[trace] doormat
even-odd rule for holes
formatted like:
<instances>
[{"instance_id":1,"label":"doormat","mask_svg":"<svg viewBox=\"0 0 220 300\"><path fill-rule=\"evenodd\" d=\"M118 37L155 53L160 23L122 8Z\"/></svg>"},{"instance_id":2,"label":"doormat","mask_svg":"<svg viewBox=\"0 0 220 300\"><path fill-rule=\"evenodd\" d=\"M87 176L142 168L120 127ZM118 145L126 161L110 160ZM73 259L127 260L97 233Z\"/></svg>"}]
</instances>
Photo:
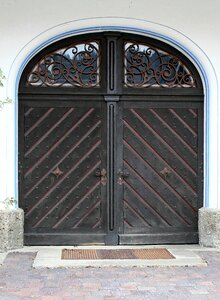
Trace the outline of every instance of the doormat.
<instances>
[{"instance_id":1,"label":"doormat","mask_svg":"<svg viewBox=\"0 0 220 300\"><path fill-rule=\"evenodd\" d=\"M175 259L175 258L167 249L163 248L153 248L151 249L114 249L110 250L106 249L63 249L62 252L61 259L68 260L113 260L134 259L143 259L147 260L160 259Z\"/></svg>"}]
</instances>

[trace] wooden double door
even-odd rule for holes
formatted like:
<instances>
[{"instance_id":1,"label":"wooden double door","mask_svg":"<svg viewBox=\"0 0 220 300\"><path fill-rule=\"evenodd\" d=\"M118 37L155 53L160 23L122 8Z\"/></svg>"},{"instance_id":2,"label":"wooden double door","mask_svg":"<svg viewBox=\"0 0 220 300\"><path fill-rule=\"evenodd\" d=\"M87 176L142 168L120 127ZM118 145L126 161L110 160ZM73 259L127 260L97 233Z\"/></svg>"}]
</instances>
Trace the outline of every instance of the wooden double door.
<instances>
[{"instance_id":1,"label":"wooden double door","mask_svg":"<svg viewBox=\"0 0 220 300\"><path fill-rule=\"evenodd\" d=\"M84 92L71 92L63 87L43 87L42 73L49 60L40 63L40 71L36 78L36 68L28 69L24 76L25 83L31 71L35 77L31 78L32 86L21 83L19 108L20 140L19 172L20 176L20 203L25 212L25 244L37 245L116 244L152 244L175 243L197 243L198 209L202 206L203 119L203 103L201 95L193 94L194 90L181 94L177 88L176 94L169 87L163 91L154 86L148 89L143 85L144 91L140 91L137 75L133 81L134 85L133 90L128 78L123 81L128 84L124 90L119 85L124 65L118 70L114 59L118 48L123 49L123 36L106 35L105 41L107 73L106 78L107 85L100 92L95 83L94 74L89 82L87 72L81 80L83 84L92 85ZM74 46L74 52L82 51L80 47ZM54 70L60 84L64 83ZM92 45L97 48L98 43L96 40ZM74 82L78 82L78 77L74 75ZM87 49L87 55L91 54L91 49ZM40 87L36 85L40 78ZM101 69L101 75L105 76Z\"/></svg>"}]
</instances>

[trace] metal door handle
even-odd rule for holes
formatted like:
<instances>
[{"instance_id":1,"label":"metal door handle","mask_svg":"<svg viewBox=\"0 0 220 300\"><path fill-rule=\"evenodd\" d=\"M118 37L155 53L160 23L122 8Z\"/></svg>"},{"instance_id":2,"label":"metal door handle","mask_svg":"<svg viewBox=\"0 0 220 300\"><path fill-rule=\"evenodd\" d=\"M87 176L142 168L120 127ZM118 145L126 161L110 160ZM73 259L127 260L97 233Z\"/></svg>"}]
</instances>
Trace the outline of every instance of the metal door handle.
<instances>
[{"instance_id":1,"label":"metal door handle","mask_svg":"<svg viewBox=\"0 0 220 300\"><path fill-rule=\"evenodd\" d=\"M102 185L106 185L107 181L107 173L106 169L103 168L102 170L98 169L96 170L95 175L96 177L100 177L100 180Z\"/></svg>"},{"instance_id":2,"label":"metal door handle","mask_svg":"<svg viewBox=\"0 0 220 300\"><path fill-rule=\"evenodd\" d=\"M124 179L128 178L129 176L129 172L127 170L121 171L123 170L119 170L118 173L118 181L117 179L118 184L122 185Z\"/></svg>"}]
</instances>

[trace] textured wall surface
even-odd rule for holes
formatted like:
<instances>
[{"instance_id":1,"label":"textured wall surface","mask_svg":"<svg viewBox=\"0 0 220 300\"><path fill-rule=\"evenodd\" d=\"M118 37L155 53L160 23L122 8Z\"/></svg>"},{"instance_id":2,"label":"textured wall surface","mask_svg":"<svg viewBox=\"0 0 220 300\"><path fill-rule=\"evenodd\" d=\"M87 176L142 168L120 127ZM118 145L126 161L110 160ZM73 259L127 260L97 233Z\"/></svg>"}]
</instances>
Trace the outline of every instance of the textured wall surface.
<instances>
[{"instance_id":1,"label":"textured wall surface","mask_svg":"<svg viewBox=\"0 0 220 300\"><path fill-rule=\"evenodd\" d=\"M0 210L0 252L2 252L13 249L22 248L23 246L23 227L24 219L23 210L21 209L16 209L14 210Z\"/></svg>"},{"instance_id":2,"label":"textured wall surface","mask_svg":"<svg viewBox=\"0 0 220 300\"><path fill-rule=\"evenodd\" d=\"M215 209L201 208L199 211L199 237L200 245L207 247L220 247L220 211L219 209Z\"/></svg>"},{"instance_id":3,"label":"textured wall surface","mask_svg":"<svg viewBox=\"0 0 220 300\"><path fill-rule=\"evenodd\" d=\"M0 166L0 180L1 184L0 193L0 201L8 197L17 197L17 137L17 119L16 101L17 93L15 80L19 67L32 50L54 35L65 32L66 28L73 30L81 26L85 28L95 25L99 28L104 19L110 18L108 24L117 25L117 18L127 18L127 26L136 27L135 20L142 20L149 23L145 26L151 31L156 24L162 26L161 32L171 36L173 40L181 38L184 45L184 39L194 45L198 52L203 53L212 70L212 75L207 74L211 83L215 82L216 89L210 84L209 90L205 91L206 95L210 94L210 102L205 104L206 110L205 123L205 144L205 154L210 156L205 163L206 171L205 185L209 187L205 201L207 207L220 207L220 198L217 194L218 178L217 170L220 166L220 161L218 151L219 146L218 137L218 131L220 122L218 118L218 92L217 83L220 79L220 57L219 52L220 20L219 16L220 6L220 0L208 2L186 0L181 2L173 0L160 0L156 1L140 0L86 0L82 1L70 0L61 1L55 0L40 0L36 1L18 0L0 1L0 35L1 39L0 56L0 66L8 79L5 83L5 88L0 88L0 97L8 96L14 99L14 104L6 105L0 113L0 141L1 145ZM23 54L17 64L18 69L14 68L15 63L21 52ZM75 23L76 20L82 20L81 22ZM211 125L206 126L211 121Z\"/></svg>"}]
</instances>

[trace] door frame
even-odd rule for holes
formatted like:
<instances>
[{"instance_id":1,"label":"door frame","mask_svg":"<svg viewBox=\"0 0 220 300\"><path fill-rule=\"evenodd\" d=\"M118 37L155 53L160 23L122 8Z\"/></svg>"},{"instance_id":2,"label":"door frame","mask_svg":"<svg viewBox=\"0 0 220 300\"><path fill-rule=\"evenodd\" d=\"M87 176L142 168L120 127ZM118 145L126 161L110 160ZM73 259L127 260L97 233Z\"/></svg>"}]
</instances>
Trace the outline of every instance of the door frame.
<instances>
[{"instance_id":1,"label":"door frame","mask_svg":"<svg viewBox=\"0 0 220 300\"><path fill-rule=\"evenodd\" d=\"M120 99L120 94L122 94L122 99L126 95L136 97L143 97L144 102L149 97L155 97L160 101L164 102L164 97L169 96L171 99L174 95L173 101L176 101L176 97L183 100L189 97L193 97L202 96L202 84L198 73L195 68L183 55L167 44L138 35L114 32L107 32L101 34L97 37L93 35L82 35L78 38L69 38L57 43L53 43L49 49L45 48L36 56L32 60L25 70L20 81L20 97L24 100L28 97L37 99L37 95L41 98L46 96L50 101L50 96L61 95L64 99L70 96L77 97L88 96L90 94L99 96L103 94L107 107L107 138L108 142L107 147L107 170L108 178L107 201L108 205L107 212L107 231L106 244L118 244L118 229L120 216L116 212L122 213L121 202L116 200L116 195L122 193L117 184L117 179L119 168L124 168L118 164L120 160L115 158L117 144L116 123L117 110L118 108L117 103ZM104 47L104 51L100 50L103 54L103 64L100 70L103 84L96 89L86 88L76 88L72 89L66 88L36 87L26 86L27 76L35 64L46 55L56 49L61 49L75 42L78 43L87 41L95 41L96 37L100 42L100 47ZM140 43L149 44L157 48L162 49L182 60L191 71L197 83L197 87L176 89L174 88L141 88L143 89L123 87L123 82L117 79L122 77L123 68L122 63L124 58L123 53L123 39L126 41L133 40ZM106 68L106 73L103 72Z\"/></svg>"},{"instance_id":2,"label":"door frame","mask_svg":"<svg viewBox=\"0 0 220 300\"><path fill-rule=\"evenodd\" d=\"M17 168L18 157L18 87L21 75L26 65L30 60L34 56L42 49L53 42L71 35L76 35L84 33L113 30L122 32L135 33L161 40L180 50L184 55L188 56L199 72L202 79L205 93L204 97L205 101L204 109L205 113L204 124L204 193L203 206L213 208L220 207L220 203L218 195L218 168L216 168L216 163L219 155L217 151L218 139L218 94L217 81L215 71L209 59L203 51L190 39L176 30L159 24L138 19L116 17L110 17L106 16L102 18L92 18L76 20L65 24L61 24L42 32L36 37L25 45L16 57L11 66L7 84L9 97L14 98L14 104L10 110L10 124L4 132L6 147L8 155L4 161L7 168L6 176L3 179L3 183L8 191L18 199L18 166Z\"/></svg>"}]
</instances>

